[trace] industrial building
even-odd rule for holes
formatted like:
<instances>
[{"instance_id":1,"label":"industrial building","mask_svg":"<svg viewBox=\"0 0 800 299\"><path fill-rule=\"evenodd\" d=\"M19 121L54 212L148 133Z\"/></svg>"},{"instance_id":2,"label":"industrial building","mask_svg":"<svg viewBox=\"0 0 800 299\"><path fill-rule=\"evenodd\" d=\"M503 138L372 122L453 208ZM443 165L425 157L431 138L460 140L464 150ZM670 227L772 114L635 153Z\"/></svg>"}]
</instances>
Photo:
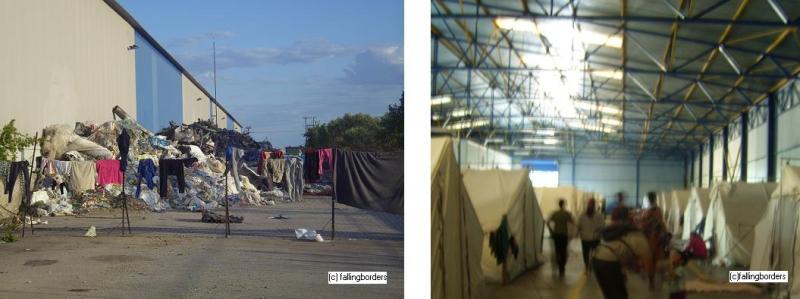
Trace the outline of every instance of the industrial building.
<instances>
[{"instance_id":1,"label":"industrial building","mask_svg":"<svg viewBox=\"0 0 800 299\"><path fill-rule=\"evenodd\" d=\"M620 191L624 196L623 204L641 215L649 215L648 192L655 192L663 216L675 225L685 224L684 232L669 227L673 242L689 239L689 232L698 232L709 246L719 250L707 272L758 268L748 259L759 254L774 262L772 270L785 270L769 247L754 249L755 224L777 210L771 202L787 195L776 185L793 186L792 177L782 178L782 173L793 173L792 165L800 165L800 81L796 80L800 69L800 4L792 1L686 1L664 0L513 1L431 0L431 125L434 144L453 144L451 153L434 147L432 188L449 190L437 184L458 184L442 179L448 155L454 155L463 176L481 170L488 172L527 172L541 206L557 207L556 203L543 203L543 192L567 188L558 198L564 198L574 220L579 219L588 197L612 207ZM486 280L485 295L490 297L599 298L603 296L594 275L585 275L578 240L571 244L565 280L542 274L554 271L548 266L533 267L525 274L498 281ZM461 275L474 275L459 282L474 284L474 276L486 271L469 267L473 261L448 261L446 245L458 219L467 224L474 213L483 224L487 207L474 207L475 212L447 214L455 202L472 200L472 205L486 205L486 201L469 192L461 194L445 192L433 195L433 223L444 223L433 227L433 295L446 297ZM729 285L721 283L712 295L729 294L738 298L800 295L800 284L790 277L789 287L770 289L762 285L753 293L723 289ZM667 289L648 290L647 283L637 278L628 278L628 294L634 298L667 296ZM687 200L707 223L691 227L682 221ZM484 189L511 188L509 182L483 182ZM551 241L545 238L541 250L552 257ZM549 224L551 214L543 213L538 220ZM468 227L460 242L471 243ZM794 226L783 233L793 237L798 229ZM725 253L735 246L745 253ZM606 211L606 224L611 223L610 210ZM479 297L481 291L464 296ZM541 264L553 264L547 257ZM768 235L772 228L759 231Z\"/></svg>"},{"instance_id":2,"label":"industrial building","mask_svg":"<svg viewBox=\"0 0 800 299\"><path fill-rule=\"evenodd\" d=\"M0 49L0 63L4 71L0 75L0 98L2 102L0 117L4 123L16 118L16 126L22 131L32 135L51 124L73 124L79 121L105 122L112 118L111 108L118 105L150 131L158 131L173 121L177 123L191 123L201 119L214 121L220 127L239 130L242 125L172 56L129 14L114 0L68 1L51 1L36 0L32 1L0 1L0 34L4 41Z\"/></svg>"}]
</instances>

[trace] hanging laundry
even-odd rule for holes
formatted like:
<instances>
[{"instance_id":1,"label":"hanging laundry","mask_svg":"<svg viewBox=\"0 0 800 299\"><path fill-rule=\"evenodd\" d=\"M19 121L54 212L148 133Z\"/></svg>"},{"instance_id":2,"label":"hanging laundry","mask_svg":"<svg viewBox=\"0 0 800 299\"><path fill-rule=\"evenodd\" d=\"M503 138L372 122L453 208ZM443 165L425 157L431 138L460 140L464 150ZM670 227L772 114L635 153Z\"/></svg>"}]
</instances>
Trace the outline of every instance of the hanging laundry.
<instances>
[{"instance_id":1,"label":"hanging laundry","mask_svg":"<svg viewBox=\"0 0 800 299\"><path fill-rule=\"evenodd\" d=\"M271 153L271 158L276 159L283 159L283 156L284 154L282 150L278 150L276 151Z\"/></svg>"},{"instance_id":2,"label":"hanging laundry","mask_svg":"<svg viewBox=\"0 0 800 299\"><path fill-rule=\"evenodd\" d=\"M285 182L285 189L289 195L290 199L293 201L298 201L302 200L303 188L304 188L303 171L303 163L301 159L297 157L291 157L286 160Z\"/></svg>"},{"instance_id":3,"label":"hanging laundry","mask_svg":"<svg viewBox=\"0 0 800 299\"><path fill-rule=\"evenodd\" d=\"M127 131L124 127L121 133L117 138L118 147L120 151L120 169L123 173L127 169L129 149L130 145L130 137Z\"/></svg>"},{"instance_id":4,"label":"hanging laundry","mask_svg":"<svg viewBox=\"0 0 800 299\"><path fill-rule=\"evenodd\" d=\"M259 160L257 166L257 171L256 173L261 176L263 176L267 174L268 165L270 158L270 152L266 151L262 151L259 156Z\"/></svg>"},{"instance_id":5,"label":"hanging laundry","mask_svg":"<svg viewBox=\"0 0 800 299\"><path fill-rule=\"evenodd\" d=\"M236 148L229 146L226 151L226 169L222 176L227 176L229 171L230 171L235 183L236 188L238 192L242 193L242 184L239 177L238 170L244 163L242 158L244 155L244 150Z\"/></svg>"},{"instance_id":6,"label":"hanging laundry","mask_svg":"<svg viewBox=\"0 0 800 299\"><path fill-rule=\"evenodd\" d=\"M167 196L168 184L168 176L172 175L176 177L178 184L179 192L184 194L186 186L184 167L188 159L160 159L159 162L159 192L162 197Z\"/></svg>"},{"instance_id":7,"label":"hanging laundry","mask_svg":"<svg viewBox=\"0 0 800 299\"><path fill-rule=\"evenodd\" d=\"M330 147L326 149L321 149L318 151L319 157L319 162L318 175L322 175L326 170L329 171L333 170L333 151Z\"/></svg>"},{"instance_id":8,"label":"hanging laundry","mask_svg":"<svg viewBox=\"0 0 800 299\"><path fill-rule=\"evenodd\" d=\"M21 174L23 177L23 182L22 180L24 194L28 194L30 185L30 173L28 172L29 166L28 161L18 161L10 163L8 173L6 180L4 193L8 194L9 202L11 202L13 197L13 192L16 181Z\"/></svg>"},{"instance_id":9,"label":"hanging laundry","mask_svg":"<svg viewBox=\"0 0 800 299\"><path fill-rule=\"evenodd\" d=\"M282 159L271 159L270 162L270 166L272 170L272 178L274 183L281 183L283 180L284 172L285 170L286 160Z\"/></svg>"},{"instance_id":10,"label":"hanging laundry","mask_svg":"<svg viewBox=\"0 0 800 299\"><path fill-rule=\"evenodd\" d=\"M66 179L67 178L71 175L71 161L61 161L55 160L54 163L56 169L56 173Z\"/></svg>"},{"instance_id":11,"label":"hanging laundry","mask_svg":"<svg viewBox=\"0 0 800 299\"><path fill-rule=\"evenodd\" d=\"M55 161L53 160L48 159L44 157L41 157L41 162L42 172L44 175L48 175L51 176L57 174L55 163Z\"/></svg>"},{"instance_id":12,"label":"hanging laundry","mask_svg":"<svg viewBox=\"0 0 800 299\"><path fill-rule=\"evenodd\" d=\"M304 168L303 171L305 179L309 182L314 182L318 181L320 177L319 172L319 156L318 151L314 150L315 151L307 151L305 154L305 159L303 164Z\"/></svg>"},{"instance_id":13,"label":"hanging laundry","mask_svg":"<svg viewBox=\"0 0 800 299\"><path fill-rule=\"evenodd\" d=\"M10 168L10 162L6 161L0 161L0 177L5 178L7 178L9 174Z\"/></svg>"},{"instance_id":14,"label":"hanging laundry","mask_svg":"<svg viewBox=\"0 0 800 299\"><path fill-rule=\"evenodd\" d=\"M122 163L118 160L96 160L97 178L97 183L101 186L112 184L122 184L122 175L120 163Z\"/></svg>"},{"instance_id":15,"label":"hanging laundry","mask_svg":"<svg viewBox=\"0 0 800 299\"><path fill-rule=\"evenodd\" d=\"M95 162L91 161L73 161L71 164L71 172L69 176L69 186L72 191L80 194L87 190L91 190L95 189L97 174Z\"/></svg>"},{"instance_id":16,"label":"hanging laundry","mask_svg":"<svg viewBox=\"0 0 800 299\"><path fill-rule=\"evenodd\" d=\"M151 191L154 187L154 183L153 179L156 175L156 168L153 160L149 159L145 159L143 160L139 160L138 173L138 181L136 193L136 198L139 198L141 190L142 178L146 181L147 186Z\"/></svg>"}]
</instances>

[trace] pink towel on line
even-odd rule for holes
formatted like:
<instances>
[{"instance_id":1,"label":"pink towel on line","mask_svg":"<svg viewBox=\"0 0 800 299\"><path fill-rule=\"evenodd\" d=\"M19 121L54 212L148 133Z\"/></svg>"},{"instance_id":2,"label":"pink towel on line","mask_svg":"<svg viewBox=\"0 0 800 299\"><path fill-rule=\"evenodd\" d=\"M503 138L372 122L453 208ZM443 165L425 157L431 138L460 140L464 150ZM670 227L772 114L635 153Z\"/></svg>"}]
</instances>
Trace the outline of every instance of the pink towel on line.
<instances>
[{"instance_id":1,"label":"pink towel on line","mask_svg":"<svg viewBox=\"0 0 800 299\"><path fill-rule=\"evenodd\" d=\"M324 170L332 170L333 168L333 153L331 148L326 148L328 149L320 149L319 152L319 161L318 174L323 176ZM323 167L326 166L328 167Z\"/></svg>"},{"instance_id":2,"label":"pink towel on line","mask_svg":"<svg viewBox=\"0 0 800 299\"><path fill-rule=\"evenodd\" d=\"M97 183L102 186L110 184L122 184L122 173L120 170L120 160L97 160L96 163L97 175L98 173Z\"/></svg>"}]
</instances>

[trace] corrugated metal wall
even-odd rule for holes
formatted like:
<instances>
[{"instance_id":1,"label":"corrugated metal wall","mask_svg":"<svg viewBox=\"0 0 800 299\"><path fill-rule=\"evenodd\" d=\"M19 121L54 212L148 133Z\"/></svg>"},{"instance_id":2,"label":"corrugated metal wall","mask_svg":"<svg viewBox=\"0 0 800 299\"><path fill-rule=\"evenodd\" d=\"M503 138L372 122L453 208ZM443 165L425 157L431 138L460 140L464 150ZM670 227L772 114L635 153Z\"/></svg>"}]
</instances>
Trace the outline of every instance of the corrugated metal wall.
<instances>
[{"instance_id":1,"label":"corrugated metal wall","mask_svg":"<svg viewBox=\"0 0 800 299\"><path fill-rule=\"evenodd\" d=\"M2 104L0 119L4 123L13 118L17 119L16 124L22 131L32 134L39 131L49 124L73 124L77 121L106 121L112 119L111 109L117 104L133 116L137 116L135 78L135 53L126 48L134 43L134 30L121 17L102 1L61 1L27 0L23 1L0 1L0 86L0 100Z\"/></svg>"},{"instance_id":2,"label":"corrugated metal wall","mask_svg":"<svg viewBox=\"0 0 800 299\"><path fill-rule=\"evenodd\" d=\"M181 74L183 105L183 121L187 123L193 123L199 119L206 120L210 118L210 108L211 103L208 97L193 83L186 76Z\"/></svg>"},{"instance_id":3,"label":"corrugated metal wall","mask_svg":"<svg viewBox=\"0 0 800 299\"><path fill-rule=\"evenodd\" d=\"M170 121L182 124L183 118L183 103L181 73L174 65L151 45L147 40L137 33L136 38L136 73L137 119L144 127L152 131L156 132L163 128L168 126Z\"/></svg>"},{"instance_id":4,"label":"corrugated metal wall","mask_svg":"<svg viewBox=\"0 0 800 299\"><path fill-rule=\"evenodd\" d=\"M634 205L636 201L637 182L636 171L636 160L631 159L607 158L579 158L575 160L575 171L574 186L582 190L597 192L608 198L612 198L614 194L621 191L627 195L625 204ZM639 197L643 197L649 191L656 191L670 190L683 187L684 173L685 171L683 161L651 159L642 159L640 163L638 183L639 187ZM569 157L559 159L559 186L573 186L572 163L573 159Z\"/></svg>"}]
</instances>

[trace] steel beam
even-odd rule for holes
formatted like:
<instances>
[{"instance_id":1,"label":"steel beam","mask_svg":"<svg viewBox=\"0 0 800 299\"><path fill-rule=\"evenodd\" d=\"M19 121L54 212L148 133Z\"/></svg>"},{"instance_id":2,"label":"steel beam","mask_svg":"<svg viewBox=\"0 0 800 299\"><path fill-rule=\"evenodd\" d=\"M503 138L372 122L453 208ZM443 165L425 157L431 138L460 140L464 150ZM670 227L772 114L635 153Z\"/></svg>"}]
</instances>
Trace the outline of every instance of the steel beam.
<instances>
[{"instance_id":1,"label":"steel beam","mask_svg":"<svg viewBox=\"0 0 800 299\"><path fill-rule=\"evenodd\" d=\"M749 128L748 124L749 112L745 112L741 114L741 127L740 162L740 181L745 182L747 181L748 171L747 163L748 161L748 140Z\"/></svg>"},{"instance_id":2,"label":"steel beam","mask_svg":"<svg viewBox=\"0 0 800 299\"><path fill-rule=\"evenodd\" d=\"M603 22L650 23L673 23L676 19L668 17L642 16L633 16L589 15L580 15L576 16L566 15L549 15L533 14L511 13L502 13L504 14L480 15L476 19L514 18L518 19L539 20L549 19L558 20L571 20L579 22L595 22L599 21ZM797 28L797 24L792 23L788 24L781 22L762 21L750 19L733 21L729 19L703 18L691 18L687 19L678 19L677 23L684 24L690 24L725 25L729 24L750 26L773 27L788 27ZM430 19L475 19L477 16L470 14L450 14L446 15L438 14L432 14Z\"/></svg>"},{"instance_id":3,"label":"steel beam","mask_svg":"<svg viewBox=\"0 0 800 299\"><path fill-rule=\"evenodd\" d=\"M777 162L777 107L778 103L776 93L771 93L768 97L768 101L767 105L768 109L767 128L767 180L770 182L775 182L778 167Z\"/></svg>"}]
</instances>

